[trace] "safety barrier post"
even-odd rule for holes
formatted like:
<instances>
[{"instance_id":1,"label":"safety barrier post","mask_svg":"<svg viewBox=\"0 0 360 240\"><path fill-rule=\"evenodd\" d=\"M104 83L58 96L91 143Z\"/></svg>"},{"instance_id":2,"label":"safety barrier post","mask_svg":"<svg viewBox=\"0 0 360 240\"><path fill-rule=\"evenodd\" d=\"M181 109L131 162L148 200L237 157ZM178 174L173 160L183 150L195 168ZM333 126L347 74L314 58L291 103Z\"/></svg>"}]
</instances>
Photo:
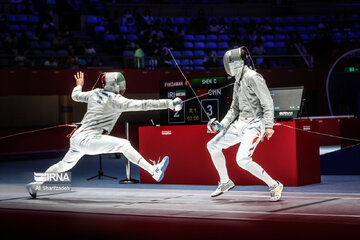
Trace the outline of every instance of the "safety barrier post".
<instances>
[{"instance_id":1,"label":"safety barrier post","mask_svg":"<svg viewBox=\"0 0 360 240\"><path fill-rule=\"evenodd\" d=\"M139 180L133 179L131 177L131 164L129 160L127 158L126 161L126 179L121 180L120 179L119 184L136 183L139 183ZM126 139L129 140L129 122L126 122L125 125Z\"/></svg>"}]
</instances>

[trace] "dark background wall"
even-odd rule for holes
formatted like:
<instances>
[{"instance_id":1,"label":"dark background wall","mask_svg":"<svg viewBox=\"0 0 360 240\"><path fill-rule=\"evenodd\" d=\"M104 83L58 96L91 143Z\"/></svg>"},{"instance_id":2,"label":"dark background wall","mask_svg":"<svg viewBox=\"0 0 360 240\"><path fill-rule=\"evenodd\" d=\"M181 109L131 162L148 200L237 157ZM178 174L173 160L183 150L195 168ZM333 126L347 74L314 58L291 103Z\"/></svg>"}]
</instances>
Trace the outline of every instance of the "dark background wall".
<instances>
[{"instance_id":1,"label":"dark background wall","mask_svg":"<svg viewBox=\"0 0 360 240\"><path fill-rule=\"evenodd\" d=\"M80 121L86 109L86 105L73 102L70 98L71 93L75 83L73 76L78 70L0 70L2 80L0 83L0 108L4 117L0 119L0 128L7 128L32 127L48 126L68 121L68 123ZM308 92L310 97L306 105L305 113L310 116L323 115L328 115L328 108L326 103L324 79L323 75L320 70L304 69L278 69L276 70L259 70L266 80L268 87L279 87L304 86ZM127 88L125 97L137 99L155 99L159 98L159 80L173 80L182 79L181 73L177 70L121 70L127 80ZM147 113L133 113L125 114L121 117L120 121L143 122L149 122L151 119L158 120L159 116L158 112L149 112ZM184 71L185 75L189 79L196 77L217 76L224 76L227 74L221 70L200 70ZM85 82L84 91L91 90L96 81L101 70L83 70L85 74ZM99 82L95 87L100 87Z\"/></svg>"}]
</instances>

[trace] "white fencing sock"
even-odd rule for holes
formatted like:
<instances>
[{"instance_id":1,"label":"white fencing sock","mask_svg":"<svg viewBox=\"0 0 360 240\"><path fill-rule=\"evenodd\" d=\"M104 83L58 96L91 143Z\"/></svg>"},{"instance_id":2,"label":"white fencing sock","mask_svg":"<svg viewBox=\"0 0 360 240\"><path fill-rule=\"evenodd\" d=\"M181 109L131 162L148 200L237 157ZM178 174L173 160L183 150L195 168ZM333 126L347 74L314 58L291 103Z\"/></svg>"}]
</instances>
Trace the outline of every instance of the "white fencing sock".
<instances>
[{"instance_id":1,"label":"white fencing sock","mask_svg":"<svg viewBox=\"0 0 360 240\"><path fill-rule=\"evenodd\" d=\"M277 182L270 177L260 165L253 161L249 161L248 163L242 165L241 167L243 168L255 176L263 181L270 187L277 185Z\"/></svg>"},{"instance_id":2,"label":"white fencing sock","mask_svg":"<svg viewBox=\"0 0 360 240\"><path fill-rule=\"evenodd\" d=\"M224 154L220 151L209 151L210 155L220 177L220 181L221 183L225 183L229 181L229 178L226 166L226 162Z\"/></svg>"},{"instance_id":3,"label":"white fencing sock","mask_svg":"<svg viewBox=\"0 0 360 240\"><path fill-rule=\"evenodd\" d=\"M139 166L148 172L149 172L152 176L154 172L154 167L142 157L140 153L138 152L131 146L123 152L123 153L128 160L133 163Z\"/></svg>"}]
</instances>

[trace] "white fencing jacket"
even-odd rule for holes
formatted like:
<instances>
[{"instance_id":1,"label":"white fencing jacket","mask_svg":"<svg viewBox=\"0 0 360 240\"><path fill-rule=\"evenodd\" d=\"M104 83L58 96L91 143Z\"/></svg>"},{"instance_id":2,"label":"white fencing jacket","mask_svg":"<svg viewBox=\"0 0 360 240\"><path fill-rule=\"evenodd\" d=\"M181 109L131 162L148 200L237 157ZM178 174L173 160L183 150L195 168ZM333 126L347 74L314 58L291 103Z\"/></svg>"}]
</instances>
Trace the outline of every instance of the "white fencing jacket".
<instances>
[{"instance_id":1,"label":"white fencing jacket","mask_svg":"<svg viewBox=\"0 0 360 240\"><path fill-rule=\"evenodd\" d=\"M81 122L81 127L83 130L90 129L102 129L109 134L113 128L115 124L122 112L155 110L166 109L170 107L173 101L169 99L153 100L138 100L128 99L119 94L117 94L99 89L98 88L87 92L82 92L82 86L76 86L72 92L72 99L77 102L82 102L87 103L87 111Z\"/></svg>"},{"instance_id":2,"label":"white fencing jacket","mask_svg":"<svg viewBox=\"0 0 360 240\"><path fill-rule=\"evenodd\" d=\"M268 88L264 79L261 74L257 73L246 66L244 66L243 73L241 69L239 69L235 76L236 81L235 82L233 92L233 99L229 110L226 115L221 122L226 130L232 122L240 117L249 118L263 118L265 122L265 128L273 128L274 120L274 110L273 101Z\"/></svg>"}]
</instances>

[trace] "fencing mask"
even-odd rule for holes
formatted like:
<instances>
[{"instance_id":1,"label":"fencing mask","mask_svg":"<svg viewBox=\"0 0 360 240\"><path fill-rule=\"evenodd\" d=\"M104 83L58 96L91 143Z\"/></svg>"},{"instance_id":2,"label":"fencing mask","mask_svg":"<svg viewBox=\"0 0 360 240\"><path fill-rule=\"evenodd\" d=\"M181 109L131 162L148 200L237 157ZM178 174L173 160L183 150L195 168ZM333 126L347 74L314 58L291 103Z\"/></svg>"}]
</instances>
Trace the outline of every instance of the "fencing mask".
<instances>
[{"instance_id":1,"label":"fencing mask","mask_svg":"<svg viewBox=\"0 0 360 240\"><path fill-rule=\"evenodd\" d=\"M122 95L123 95L126 89L126 82L124 77L122 73L118 72L112 72L108 73L103 73L102 77L101 75L102 85L105 91L111 91L109 92L119 93Z\"/></svg>"},{"instance_id":2,"label":"fencing mask","mask_svg":"<svg viewBox=\"0 0 360 240\"><path fill-rule=\"evenodd\" d=\"M232 76L236 76L235 75L238 69L242 69L245 63L249 57L249 55L247 52L245 47L242 47L230 50L229 50L224 54L223 61L225 69L228 75Z\"/></svg>"}]
</instances>

